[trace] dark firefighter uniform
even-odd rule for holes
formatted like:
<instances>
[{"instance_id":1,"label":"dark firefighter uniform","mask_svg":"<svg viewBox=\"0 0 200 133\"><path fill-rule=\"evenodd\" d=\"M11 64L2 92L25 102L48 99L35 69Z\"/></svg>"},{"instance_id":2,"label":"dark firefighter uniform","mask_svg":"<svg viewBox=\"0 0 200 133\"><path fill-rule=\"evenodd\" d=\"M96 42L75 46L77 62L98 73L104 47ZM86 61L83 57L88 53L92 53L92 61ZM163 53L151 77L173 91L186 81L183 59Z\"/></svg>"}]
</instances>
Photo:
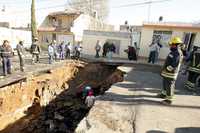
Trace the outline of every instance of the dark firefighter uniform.
<instances>
[{"instance_id":1,"label":"dark firefighter uniform","mask_svg":"<svg viewBox=\"0 0 200 133\"><path fill-rule=\"evenodd\" d=\"M200 50L196 50L198 49L194 50L191 54L190 58L189 59L190 63L188 68L189 76L188 74L188 79L185 85L188 89L193 90L195 90L195 86L197 78L200 74Z\"/></svg>"},{"instance_id":2,"label":"dark firefighter uniform","mask_svg":"<svg viewBox=\"0 0 200 133\"><path fill-rule=\"evenodd\" d=\"M170 52L165 61L163 68L161 72L161 76L163 77L163 88L161 92L162 93L158 95L160 96L158 97L165 98L164 102L171 103L174 94L175 84L178 74L181 65L182 57L182 53L178 45L183 43L182 42L181 39L177 37L173 38L169 44L170 44Z\"/></svg>"}]
</instances>

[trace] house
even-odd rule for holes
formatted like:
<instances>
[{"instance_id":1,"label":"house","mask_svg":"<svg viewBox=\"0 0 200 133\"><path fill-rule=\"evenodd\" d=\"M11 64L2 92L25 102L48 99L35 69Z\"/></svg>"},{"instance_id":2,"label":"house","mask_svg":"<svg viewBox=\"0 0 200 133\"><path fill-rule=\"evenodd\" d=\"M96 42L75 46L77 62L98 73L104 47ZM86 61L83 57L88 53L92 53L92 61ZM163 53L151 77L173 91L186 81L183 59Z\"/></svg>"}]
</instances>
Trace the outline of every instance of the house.
<instances>
[{"instance_id":1,"label":"house","mask_svg":"<svg viewBox=\"0 0 200 133\"><path fill-rule=\"evenodd\" d=\"M102 31L114 30L114 26L107 24L104 23L98 19L88 15L76 10L69 8L64 11L54 12L49 14L45 19L38 29L39 37L39 42L42 44L49 44L52 40L56 40L59 44L60 43L63 41L67 43L68 42L74 43L76 41L82 41L83 35L83 31L86 30L104 30Z\"/></svg>"},{"instance_id":2,"label":"house","mask_svg":"<svg viewBox=\"0 0 200 133\"><path fill-rule=\"evenodd\" d=\"M73 25L74 20L80 16L81 12L74 10L69 9L71 10L60 11L51 13L47 16L43 22L39 27L38 29L39 41L40 44L48 44L53 41L51 40L55 40L59 43L61 43L63 41L66 43L71 42L73 45L74 41L74 35L71 30L71 28Z\"/></svg>"},{"instance_id":3,"label":"house","mask_svg":"<svg viewBox=\"0 0 200 133\"><path fill-rule=\"evenodd\" d=\"M74 24L72 28L72 31L75 35L75 40L77 41L81 41L83 40L83 36L84 30L101 31L114 31L114 26L106 23L100 20L96 17L88 15L89 14L81 14L74 22Z\"/></svg>"},{"instance_id":4,"label":"house","mask_svg":"<svg viewBox=\"0 0 200 133\"><path fill-rule=\"evenodd\" d=\"M120 31L107 30L101 31L103 30L85 30L83 36L83 53L86 54L95 55L95 48L94 50L97 41L98 39L101 43L100 42L102 48L103 46L103 44L107 41L111 42L115 45L116 49L116 54L115 52L114 57L125 58L127 58L127 53L124 52L131 44L133 47L136 42L137 47L141 47L139 46L140 44L141 32L142 26L133 26L121 25L120 27Z\"/></svg>"},{"instance_id":5,"label":"house","mask_svg":"<svg viewBox=\"0 0 200 133\"><path fill-rule=\"evenodd\" d=\"M143 23L141 34L141 40L140 47L139 56L147 58L149 55L149 46L152 41L153 37L155 39L159 39L161 44L164 46L160 49L160 53L159 58L161 59L165 59L169 52L169 48L168 43L169 42L171 38L176 36L180 37L186 46L188 51L191 51L193 45L199 45L200 47L200 26L199 24L185 23L179 23L161 22L156 23L148 22L147 23Z\"/></svg>"},{"instance_id":6,"label":"house","mask_svg":"<svg viewBox=\"0 0 200 133\"><path fill-rule=\"evenodd\" d=\"M143 25L141 26L137 26L121 25L120 27L120 31L114 31L116 32L108 31L90 31L86 30L84 33L83 42L83 44L85 48L85 53L94 55L94 47L96 43L97 40L99 40L103 43L107 40L113 40L115 43L118 50L120 51L114 56L122 58L127 58L127 56L124 52L124 49L136 42L139 49L139 57L146 58L148 58L149 54L149 46L152 42L153 39L157 39L163 47L160 50L159 59L165 59L169 52L169 46L168 44L172 37L176 37L176 36L180 37L186 46L187 47L187 51L191 51L193 46L196 45L200 47L200 24L184 23L157 22L159 23L146 22L148 23L143 23Z\"/></svg>"}]
</instances>

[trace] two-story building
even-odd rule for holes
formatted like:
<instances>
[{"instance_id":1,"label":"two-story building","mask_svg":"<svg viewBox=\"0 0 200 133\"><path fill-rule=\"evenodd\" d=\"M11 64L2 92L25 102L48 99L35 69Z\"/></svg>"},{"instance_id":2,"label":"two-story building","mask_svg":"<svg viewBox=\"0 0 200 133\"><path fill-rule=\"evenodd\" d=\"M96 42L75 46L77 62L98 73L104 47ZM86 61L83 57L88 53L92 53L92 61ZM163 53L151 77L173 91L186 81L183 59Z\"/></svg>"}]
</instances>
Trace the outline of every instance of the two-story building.
<instances>
[{"instance_id":1,"label":"two-story building","mask_svg":"<svg viewBox=\"0 0 200 133\"><path fill-rule=\"evenodd\" d=\"M74 35L71 31L71 27L73 26L73 23L76 18L80 16L81 12L74 10L66 10L64 11L54 12L49 14L45 19L41 25L40 25L38 29L39 39L40 44L48 44L53 41L51 40L55 40L58 42L56 43L61 43L63 40L66 44L67 43L69 42L74 43Z\"/></svg>"},{"instance_id":2,"label":"two-story building","mask_svg":"<svg viewBox=\"0 0 200 133\"><path fill-rule=\"evenodd\" d=\"M67 9L64 11L50 13L45 19L38 29L39 36L39 40L40 44L49 44L52 40L56 40L59 44L60 43L63 41L66 43L70 42L73 43L76 41L82 41L83 37L83 31L85 30L112 31L114 30L114 26L112 25L107 24L94 17L76 10L69 8L71 9Z\"/></svg>"}]
</instances>

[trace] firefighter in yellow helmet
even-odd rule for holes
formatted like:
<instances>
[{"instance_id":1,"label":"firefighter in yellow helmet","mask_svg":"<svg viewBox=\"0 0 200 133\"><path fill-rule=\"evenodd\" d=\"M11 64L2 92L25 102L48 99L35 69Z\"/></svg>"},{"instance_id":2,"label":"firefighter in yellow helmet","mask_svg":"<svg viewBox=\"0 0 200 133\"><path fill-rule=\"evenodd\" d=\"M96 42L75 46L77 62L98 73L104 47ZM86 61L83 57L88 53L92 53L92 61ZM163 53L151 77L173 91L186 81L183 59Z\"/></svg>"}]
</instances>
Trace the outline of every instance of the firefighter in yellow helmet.
<instances>
[{"instance_id":1,"label":"firefighter in yellow helmet","mask_svg":"<svg viewBox=\"0 0 200 133\"><path fill-rule=\"evenodd\" d=\"M160 94L158 94L159 99L160 98L163 98L166 99L162 102L169 104L173 103L172 102L172 99L174 95L175 83L177 79L178 74L181 64L183 55L181 49L182 42L180 38L178 37L174 37L169 43L170 48L170 52L167 57L164 64L163 68L161 72L161 76L163 77L163 89L162 89Z\"/></svg>"}]
</instances>

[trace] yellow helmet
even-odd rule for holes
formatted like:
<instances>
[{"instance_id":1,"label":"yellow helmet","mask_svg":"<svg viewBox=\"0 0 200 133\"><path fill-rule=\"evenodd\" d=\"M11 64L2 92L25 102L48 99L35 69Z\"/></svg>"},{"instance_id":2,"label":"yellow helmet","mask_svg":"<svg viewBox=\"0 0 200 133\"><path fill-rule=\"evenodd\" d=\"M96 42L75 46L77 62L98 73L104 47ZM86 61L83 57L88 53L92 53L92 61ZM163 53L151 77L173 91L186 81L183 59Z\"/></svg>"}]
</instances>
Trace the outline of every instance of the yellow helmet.
<instances>
[{"instance_id":1,"label":"yellow helmet","mask_svg":"<svg viewBox=\"0 0 200 133\"><path fill-rule=\"evenodd\" d=\"M176 44L182 44L183 43L181 39L178 37L174 37L174 39L173 37L169 43L169 45Z\"/></svg>"}]
</instances>

